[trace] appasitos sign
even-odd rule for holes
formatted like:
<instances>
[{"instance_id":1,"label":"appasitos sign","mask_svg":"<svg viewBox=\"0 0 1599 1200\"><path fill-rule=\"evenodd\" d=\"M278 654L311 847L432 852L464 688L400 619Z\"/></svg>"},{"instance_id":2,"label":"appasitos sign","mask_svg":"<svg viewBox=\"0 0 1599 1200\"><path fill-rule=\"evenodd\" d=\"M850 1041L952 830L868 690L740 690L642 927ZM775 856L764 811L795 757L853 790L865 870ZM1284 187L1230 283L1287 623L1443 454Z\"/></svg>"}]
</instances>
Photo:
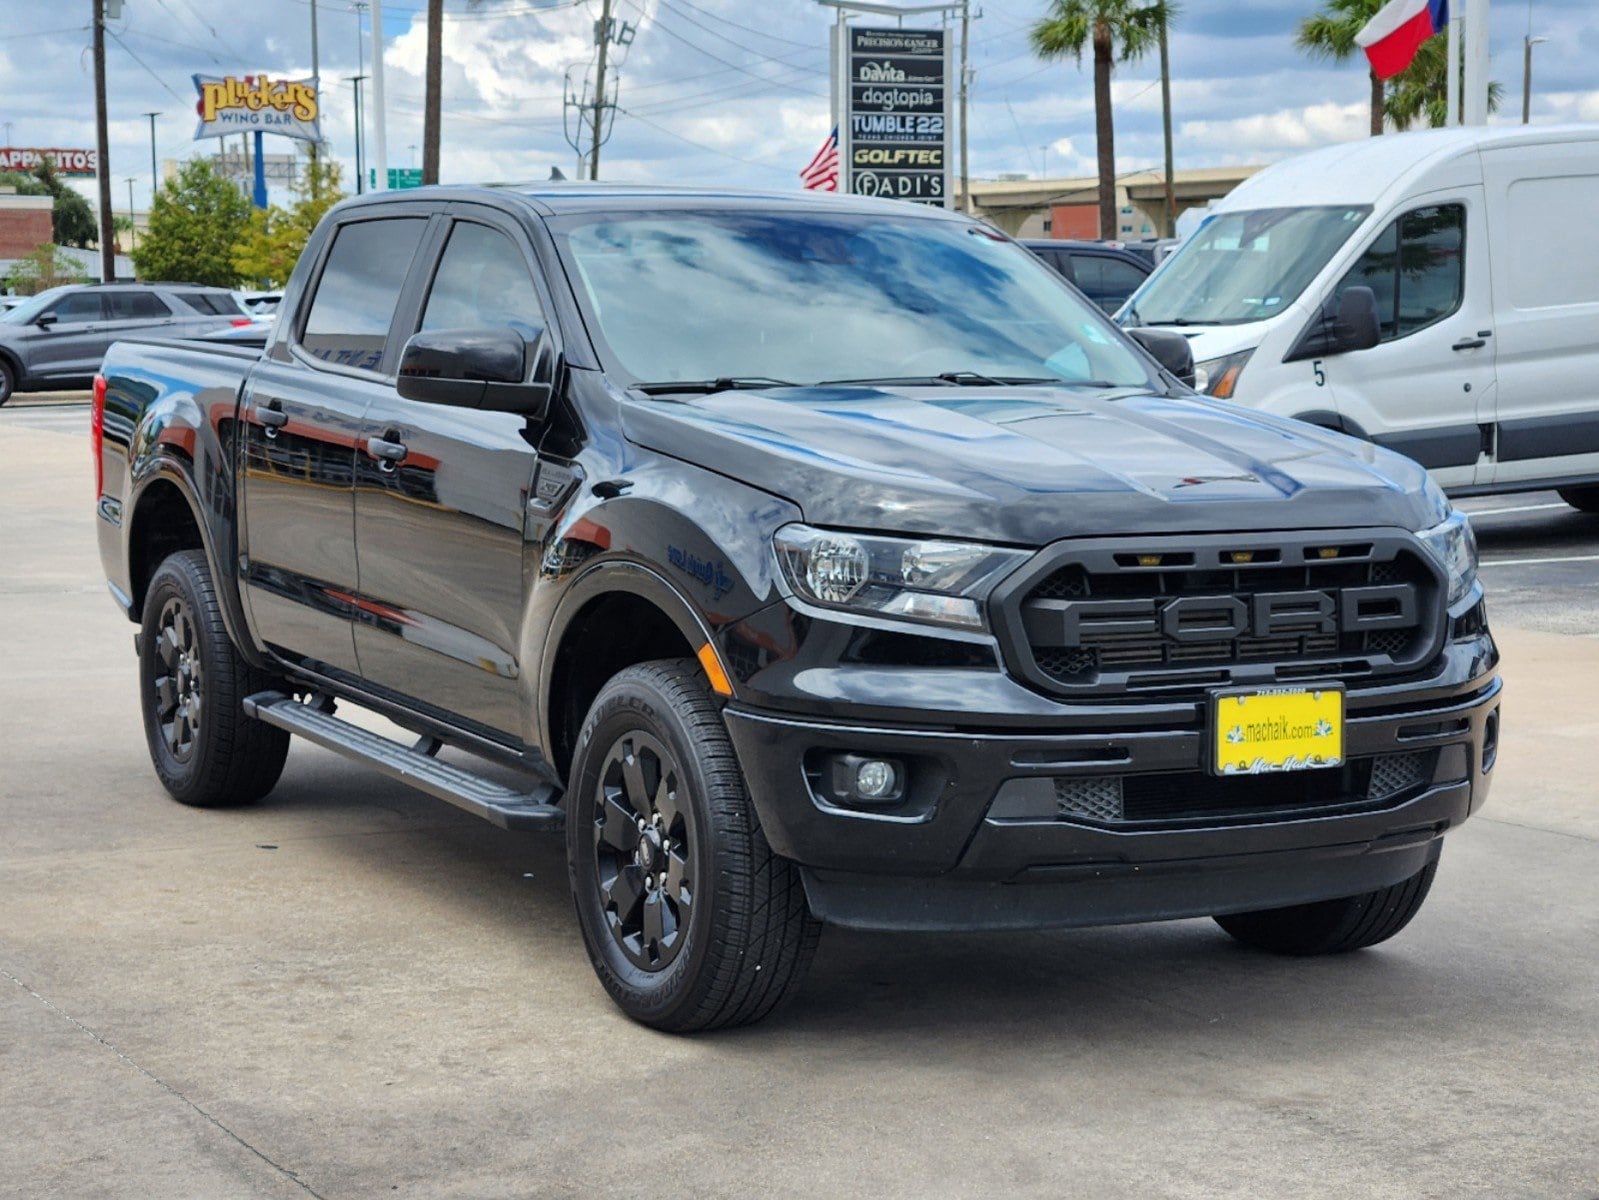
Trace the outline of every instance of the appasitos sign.
<instances>
[{"instance_id":1,"label":"appasitos sign","mask_svg":"<svg viewBox=\"0 0 1599 1200\"><path fill-rule=\"evenodd\" d=\"M98 171L98 151L85 149L0 147L0 171L15 171L29 173L37 169L41 162L49 161L60 176L95 176Z\"/></svg>"},{"instance_id":2,"label":"appasitos sign","mask_svg":"<svg viewBox=\"0 0 1599 1200\"><path fill-rule=\"evenodd\" d=\"M198 93L196 139L259 131L311 141L320 142L318 79L287 80L258 75L215 77L195 75L193 79Z\"/></svg>"}]
</instances>

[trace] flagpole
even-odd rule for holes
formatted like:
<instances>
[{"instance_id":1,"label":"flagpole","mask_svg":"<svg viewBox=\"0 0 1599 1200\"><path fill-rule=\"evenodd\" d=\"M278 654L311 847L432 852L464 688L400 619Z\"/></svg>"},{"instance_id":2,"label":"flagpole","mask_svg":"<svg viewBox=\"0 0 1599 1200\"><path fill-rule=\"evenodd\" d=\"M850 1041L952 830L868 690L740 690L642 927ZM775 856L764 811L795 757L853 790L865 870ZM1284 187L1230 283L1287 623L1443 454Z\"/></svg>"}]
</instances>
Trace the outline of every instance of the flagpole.
<instances>
[{"instance_id":1,"label":"flagpole","mask_svg":"<svg viewBox=\"0 0 1599 1200\"><path fill-rule=\"evenodd\" d=\"M1460 124L1460 65L1461 57L1460 34L1460 17L1451 9L1446 29L1447 45L1446 51L1447 71L1447 107L1446 126L1456 126Z\"/></svg>"},{"instance_id":2,"label":"flagpole","mask_svg":"<svg viewBox=\"0 0 1599 1200\"><path fill-rule=\"evenodd\" d=\"M1466 0L1464 31L1463 125L1482 126L1487 124L1489 25L1489 0Z\"/></svg>"}]
</instances>

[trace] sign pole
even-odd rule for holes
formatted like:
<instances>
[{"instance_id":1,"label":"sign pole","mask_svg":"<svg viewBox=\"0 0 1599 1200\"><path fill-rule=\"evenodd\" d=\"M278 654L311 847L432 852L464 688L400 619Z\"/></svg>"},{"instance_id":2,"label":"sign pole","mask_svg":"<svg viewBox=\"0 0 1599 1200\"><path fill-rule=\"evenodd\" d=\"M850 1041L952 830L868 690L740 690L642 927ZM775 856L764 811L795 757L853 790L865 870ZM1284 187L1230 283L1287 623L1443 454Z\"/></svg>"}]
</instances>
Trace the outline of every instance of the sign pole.
<instances>
[{"instance_id":1,"label":"sign pole","mask_svg":"<svg viewBox=\"0 0 1599 1200\"><path fill-rule=\"evenodd\" d=\"M253 204L259 210L265 210L268 205L268 197L265 173L263 141L263 132L258 130L254 132L254 173Z\"/></svg>"},{"instance_id":2,"label":"sign pole","mask_svg":"<svg viewBox=\"0 0 1599 1200\"><path fill-rule=\"evenodd\" d=\"M371 84L371 116L373 128L372 162L375 169L374 191L387 189L388 162L386 140L386 117L383 57L382 0L371 0L372 44Z\"/></svg>"},{"instance_id":3,"label":"sign pole","mask_svg":"<svg viewBox=\"0 0 1599 1200\"><path fill-rule=\"evenodd\" d=\"M1489 45L1489 0L1466 0L1464 34L1463 125L1482 126L1487 125L1487 105Z\"/></svg>"},{"instance_id":4,"label":"sign pole","mask_svg":"<svg viewBox=\"0 0 1599 1200\"><path fill-rule=\"evenodd\" d=\"M1446 27L1446 62L1447 66L1446 97L1446 126L1459 126L1460 120L1461 18L1451 11Z\"/></svg>"}]
</instances>

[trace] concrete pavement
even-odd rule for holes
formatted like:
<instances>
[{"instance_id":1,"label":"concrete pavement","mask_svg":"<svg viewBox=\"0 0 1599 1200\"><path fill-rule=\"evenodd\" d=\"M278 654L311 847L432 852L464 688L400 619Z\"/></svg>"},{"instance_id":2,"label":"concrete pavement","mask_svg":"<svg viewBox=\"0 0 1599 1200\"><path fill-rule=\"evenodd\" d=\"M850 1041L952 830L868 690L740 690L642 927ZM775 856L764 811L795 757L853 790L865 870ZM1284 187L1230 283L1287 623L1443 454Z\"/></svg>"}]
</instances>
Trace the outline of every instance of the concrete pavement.
<instances>
[{"instance_id":1,"label":"concrete pavement","mask_svg":"<svg viewBox=\"0 0 1599 1200\"><path fill-rule=\"evenodd\" d=\"M187 811L166 798L148 766L135 697L131 630L106 597L93 545L89 456L81 435L0 425L0 834L0 1197L936 1196L1530 1198L1599 1197L1599 817L1593 797L1597 639L1500 625L1508 686L1498 778L1487 812L1451 836L1431 900L1409 930L1383 948L1339 959L1293 963L1241 950L1208 922L1000 937L880 937L828 930L807 986L783 1015L747 1031L678 1040L632 1026L603 997L577 937L559 844L531 835L508 835L302 744L268 800L241 812Z\"/></svg>"}]
</instances>

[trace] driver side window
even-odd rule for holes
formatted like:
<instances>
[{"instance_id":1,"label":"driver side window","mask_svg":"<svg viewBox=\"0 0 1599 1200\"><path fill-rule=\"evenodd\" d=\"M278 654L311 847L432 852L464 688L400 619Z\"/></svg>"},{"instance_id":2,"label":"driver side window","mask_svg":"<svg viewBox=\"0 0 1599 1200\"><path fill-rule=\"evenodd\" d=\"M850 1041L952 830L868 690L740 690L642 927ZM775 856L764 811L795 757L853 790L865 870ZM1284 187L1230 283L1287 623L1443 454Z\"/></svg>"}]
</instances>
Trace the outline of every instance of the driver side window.
<instances>
[{"instance_id":1,"label":"driver side window","mask_svg":"<svg viewBox=\"0 0 1599 1200\"><path fill-rule=\"evenodd\" d=\"M509 327L529 341L537 337L543 325L537 292L520 250L508 236L487 226L463 221L454 225L434 278L421 322L421 330Z\"/></svg>"},{"instance_id":2,"label":"driver side window","mask_svg":"<svg viewBox=\"0 0 1599 1200\"><path fill-rule=\"evenodd\" d=\"M65 297L52 308L50 313L60 325L81 324L97 321L102 318L102 298L100 293L75 293Z\"/></svg>"},{"instance_id":3,"label":"driver side window","mask_svg":"<svg viewBox=\"0 0 1599 1200\"><path fill-rule=\"evenodd\" d=\"M1461 306L1464 288L1464 206L1458 204L1423 207L1404 214L1385 229L1339 283L1336 296L1352 285L1370 287L1374 293L1383 342L1405 337L1448 317Z\"/></svg>"}]
</instances>

